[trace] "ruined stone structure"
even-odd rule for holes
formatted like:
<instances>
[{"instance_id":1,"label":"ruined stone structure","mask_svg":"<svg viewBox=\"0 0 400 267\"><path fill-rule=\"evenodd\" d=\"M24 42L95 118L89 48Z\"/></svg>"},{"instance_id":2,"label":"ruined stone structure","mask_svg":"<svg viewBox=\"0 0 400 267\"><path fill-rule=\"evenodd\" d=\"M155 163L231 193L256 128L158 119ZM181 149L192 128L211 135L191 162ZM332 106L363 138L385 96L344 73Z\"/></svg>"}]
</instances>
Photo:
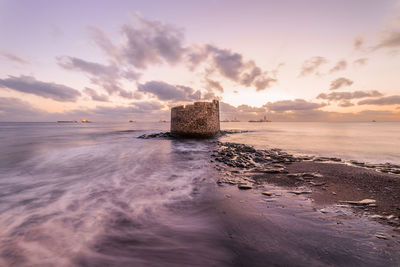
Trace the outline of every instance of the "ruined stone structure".
<instances>
[{"instance_id":1,"label":"ruined stone structure","mask_svg":"<svg viewBox=\"0 0 400 267\"><path fill-rule=\"evenodd\" d=\"M220 134L219 107L219 100L214 100L211 102L195 102L194 104L190 105L173 107L171 110L171 132L173 135L187 137L211 137Z\"/></svg>"}]
</instances>

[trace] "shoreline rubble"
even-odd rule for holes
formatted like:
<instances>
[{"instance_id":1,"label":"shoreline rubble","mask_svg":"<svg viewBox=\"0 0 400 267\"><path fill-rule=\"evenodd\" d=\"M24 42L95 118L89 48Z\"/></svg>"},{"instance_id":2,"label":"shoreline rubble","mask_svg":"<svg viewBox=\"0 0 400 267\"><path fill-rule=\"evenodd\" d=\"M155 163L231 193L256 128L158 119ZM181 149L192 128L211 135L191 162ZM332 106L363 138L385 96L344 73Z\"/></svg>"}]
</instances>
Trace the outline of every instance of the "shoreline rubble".
<instances>
[{"instance_id":1,"label":"shoreline rubble","mask_svg":"<svg viewBox=\"0 0 400 267\"><path fill-rule=\"evenodd\" d=\"M222 174L216 183L221 186L225 184L236 185L239 189L256 190L264 184L274 184L288 189L288 193L295 195L307 195L321 205L334 205L344 207L353 208L378 221L396 227L400 227L400 176L393 172L381 172L377 169L372 169L370 164L368 168L362 168L361 164L354 166L348 165L337 158L319 158L315 160L311 157L297 157L279 149L259 150L247 145L235 143L217 141L217 148L211 155L216 169ZM273 196L272 192L260 193L266 197ZM398 166L394 164L386 165L397 170Z\"/></svg>"}]
</instances>

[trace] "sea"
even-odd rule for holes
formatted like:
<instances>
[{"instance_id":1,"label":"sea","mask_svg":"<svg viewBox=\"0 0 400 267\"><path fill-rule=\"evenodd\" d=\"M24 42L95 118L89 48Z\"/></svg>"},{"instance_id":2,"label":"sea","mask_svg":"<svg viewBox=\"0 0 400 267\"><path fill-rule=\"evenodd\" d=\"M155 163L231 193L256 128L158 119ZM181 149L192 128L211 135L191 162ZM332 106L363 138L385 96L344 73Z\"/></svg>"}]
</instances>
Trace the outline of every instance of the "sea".
<instances>
[{"instance_id":1,"label":"sea","mask_svg":"<svg viewBox=\"0 0 400 267\"><path fill-rule=\"evenodd\" d=\"M199 191L215 184L215 172L209 156L216 147L215 140L187 140L139 139L141 135L169 131L169 124L160 122L152 123L135 122L131 123L11 123L1 122L0 130L0 266L230 266L233 252L221 245L222 235L213 216L198 202L207 201ZM248 144L260 149L279 148L293 154L325 156L367 162L400 164L400 123L283 123L278 122L264 123L231 122L221 124L222 129L244 131L220 137L220 141Z\"/></svg>"}]
</instances>

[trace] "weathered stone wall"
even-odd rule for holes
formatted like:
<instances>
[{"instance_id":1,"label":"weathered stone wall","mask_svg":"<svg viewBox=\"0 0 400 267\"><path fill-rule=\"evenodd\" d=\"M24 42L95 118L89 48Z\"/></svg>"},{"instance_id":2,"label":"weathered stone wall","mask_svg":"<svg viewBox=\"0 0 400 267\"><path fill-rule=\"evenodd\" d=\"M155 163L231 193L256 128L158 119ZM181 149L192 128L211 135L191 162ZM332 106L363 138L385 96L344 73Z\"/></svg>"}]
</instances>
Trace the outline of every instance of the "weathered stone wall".
<instances>
[{"instance_id":1,"label":"weathered stone wall","mask_svg":"<svg viewBox=\"0 0 400 267\"><path fill-rule=\"evenodd\" d=\"M214 100L211 102L195 102L194 104L190 105L173 107L171 110L171 133L174 135L190 137L211 137L220 134L219 107L219 100Z\"/></svg>"}]
</instances>

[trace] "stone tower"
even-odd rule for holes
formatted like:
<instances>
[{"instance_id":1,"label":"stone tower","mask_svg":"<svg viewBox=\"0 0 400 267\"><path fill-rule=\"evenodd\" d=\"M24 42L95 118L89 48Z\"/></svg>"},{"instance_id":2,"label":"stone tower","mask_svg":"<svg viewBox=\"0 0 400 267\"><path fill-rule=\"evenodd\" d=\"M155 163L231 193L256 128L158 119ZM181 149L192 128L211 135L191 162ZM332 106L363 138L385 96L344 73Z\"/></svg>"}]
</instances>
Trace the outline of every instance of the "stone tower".
<instances>
[{"instance_id":1,"label":"stone tower","mask_svg":"<svg viewBox=\"0 0 400 267\"><path fill-rule=\"evenodd\" d=\"M211 102L195 102L194 104L190 105L173 107L171 110L171 132L173 135L187 137L211 137L219 135L220 131L219 110L219 100L214 100Z\"/></svg>"}]
</instances>

